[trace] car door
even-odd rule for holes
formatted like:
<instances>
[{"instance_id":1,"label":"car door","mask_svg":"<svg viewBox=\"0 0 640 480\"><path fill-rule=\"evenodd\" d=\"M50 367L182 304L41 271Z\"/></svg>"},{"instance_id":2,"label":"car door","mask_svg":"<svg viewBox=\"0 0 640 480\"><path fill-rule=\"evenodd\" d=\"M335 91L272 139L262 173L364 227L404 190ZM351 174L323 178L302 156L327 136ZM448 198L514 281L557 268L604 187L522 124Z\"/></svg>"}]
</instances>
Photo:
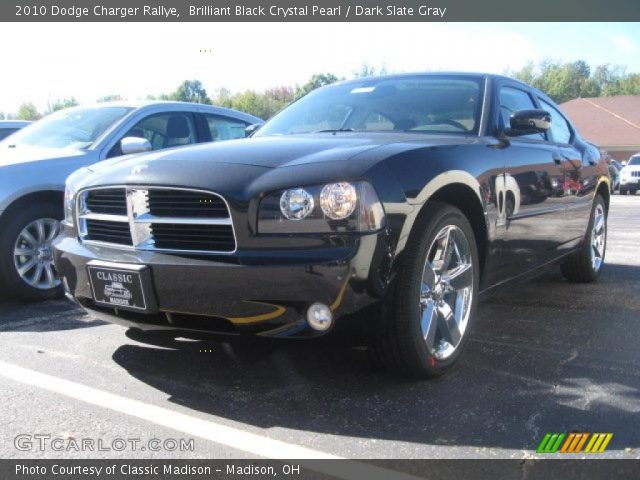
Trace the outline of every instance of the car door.
<instances>
[{"instance_id":1,"label":"car door","mask_svg":"<svg viewBox=\"0 0 640 480\"><path fill-rule=\"evenodd\" d=\"M600 153L595 153L595 147L591 148L579 139L570 123L553 103L546 99L538 97L541 108L549 112L551 116L550 138L554 143L556 150L556 155L560 160L564 171L563 198L566 207L563 228L559 233L562 237L563 247L568 248L572 247L576 241L583 238L588 221L594 192L597 187L598 171L596 164Z\"/></svg>"},{"instance_id":2,"label":"car door","mask_svg":"<svg viewBox=\"0 0 640 480\"><path fill-rule=\"evenodd\" d=\"M172 111L168 112L156 113L145 116L140 120L117 140L106 157L110 158L122 155L120 141L126 137L137 137L147 139L151 145L153 151L174 147L194 144L199 142L196 126L196 119L193 112L183 111Z\"/></svg>"},{"instance_id":3,"label":"car door","mask_svg":"<svg viewBox=\"0 0 640 480\"><path fill-rule=\"evenodd\" d=\"M504 260L516 270L522 272L548 261L562 242L559 232L563 227L564 219L564 203L562 186L564 178L561 159L558 155L556 147L546 134L532 134L508 138L508 144L504 149L505 167L502 185L498 189L498 204L504 223ZM509 116L516 111L537 108L531 90L519 83L505 81L500 84L497 96L500 128L509 127Z\"/></svg>"}]
</instances>

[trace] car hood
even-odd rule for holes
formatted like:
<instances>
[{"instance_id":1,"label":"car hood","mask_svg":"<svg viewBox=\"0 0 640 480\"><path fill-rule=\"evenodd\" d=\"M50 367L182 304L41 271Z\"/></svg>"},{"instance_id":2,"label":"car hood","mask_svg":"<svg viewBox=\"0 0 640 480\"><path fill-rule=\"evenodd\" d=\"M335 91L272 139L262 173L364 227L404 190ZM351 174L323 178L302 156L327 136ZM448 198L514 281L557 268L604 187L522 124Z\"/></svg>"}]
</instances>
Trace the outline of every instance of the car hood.
<instances>
[{"instance_id":1,"label":"car hood","mask_svg":"<svg viewBox=\"0 0 640 480\"><path fill-rule=\"evenodd\" d=\"M335 134L330 133L280 136L270 136L203 144L177 148L151 153L113 159L94 164L90 170L97 171L105 168L120 167L128 168L136 164L143 164L150 169L168 162L193 163L210 162L214 165L218 162L249 165L270 168L277 168L331 161L345 161L365 151L386 145L400 143L408 148L440 145L451 145L476 141L476 137L418 135L414 134L387 134L383 133L369 134L342 132Z\"/></svg>"},{"instance_id":2,"label":"car hood","mask_svg":"<svg viewBox=\"0 0 640 480\"><path fill-rule=\"evenodd\" d=\"M17 145L14 147L10 147L11 143L0 143L0 167L5 166L49 160L60 159L83 156L87 155L87 151L68 148L46 148L21 145Z\"/></svg>"},{"instance_id":3,"label":"car hood","mask_svg":"<svg viewBox=\"0 0 640 480\"><path fill-rule=\"evenodd\" d=\"M121 158L95 164L90 168L93 172L83 179L79 188L106 185L163 185L210 189L223 193L232 191L237 194L268 190L276 186L288 183L313 184L316 180L329 181L334 176L338 179L357 177L382 158L407 150L437 146L451 146L479 141L477 137L415 135L411 134L361 134L341 132L335 135L330 133L316 134L262 137L204 144Z\"/></svg>"}]
</instances>

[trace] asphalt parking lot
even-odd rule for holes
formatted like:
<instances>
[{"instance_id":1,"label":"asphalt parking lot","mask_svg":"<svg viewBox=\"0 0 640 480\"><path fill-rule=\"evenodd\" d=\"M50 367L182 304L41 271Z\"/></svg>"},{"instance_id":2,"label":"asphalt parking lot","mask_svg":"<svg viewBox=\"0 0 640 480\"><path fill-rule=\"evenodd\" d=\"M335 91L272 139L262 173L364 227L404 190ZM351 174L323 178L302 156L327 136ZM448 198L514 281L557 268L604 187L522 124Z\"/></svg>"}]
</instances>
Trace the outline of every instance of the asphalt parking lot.
<instances>
[{"instance_id":1,"label":"asphalt parking lot","mask_svg":"<svg viewBox=\"0 0 640 480\"><path fill-rule=\"evenodd\" d=\"M545 432L612 432L614 436L604 457L640 458L640 347L640 196L616 196L612 199L606 264L599 283L586 285L567 284L556 269L534 280L507 288L481 304L479 320L460 366L445 378L428 381L399 379L373 369L364 349L349 348L328 342L307 342L234 344L141 338L121 328L92 320L65 300L28 306L4 301L0 306L0 456L7 458L150 458L249 458L278 451L283 456L306 453L369 458L530 458ZM16 449L13 439L20 434L43 434L65 439L102 439L108 446L116 438L132 439L195 439L192 452L143 449L95 451Z\"/></svg>"}]
</instances>

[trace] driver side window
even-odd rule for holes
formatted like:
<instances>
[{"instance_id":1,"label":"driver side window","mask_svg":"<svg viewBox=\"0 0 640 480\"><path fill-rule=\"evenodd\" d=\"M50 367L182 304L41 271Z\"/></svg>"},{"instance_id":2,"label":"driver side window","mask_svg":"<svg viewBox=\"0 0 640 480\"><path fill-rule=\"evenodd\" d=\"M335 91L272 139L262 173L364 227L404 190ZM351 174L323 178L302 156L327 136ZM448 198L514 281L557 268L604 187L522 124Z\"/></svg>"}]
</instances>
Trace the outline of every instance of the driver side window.
<instances>
[{"instance_id":1,"label":"driver side window","mask_svg":"<svg viewBox=\"0 0 640 480\"><path fill-rule=\"evenodd\" d=\"M153 151L179 146L197 143L197 139L194 119L193 114L186 112L170 112L158 114L150 115L139 122L126 133L122 138L129 137L133 137L144 138L150 142ZM119 140L108 155L108 157L112 157L122 155Z\"/></svg>"}]
</instances>

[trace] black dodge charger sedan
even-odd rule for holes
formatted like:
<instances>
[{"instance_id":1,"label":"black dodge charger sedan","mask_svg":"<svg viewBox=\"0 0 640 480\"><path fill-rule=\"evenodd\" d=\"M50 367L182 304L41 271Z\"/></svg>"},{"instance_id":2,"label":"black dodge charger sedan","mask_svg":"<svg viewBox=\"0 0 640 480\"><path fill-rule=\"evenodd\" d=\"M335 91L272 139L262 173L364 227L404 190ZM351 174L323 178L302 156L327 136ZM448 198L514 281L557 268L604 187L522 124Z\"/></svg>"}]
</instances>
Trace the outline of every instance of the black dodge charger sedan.
<instances>
[{"instance_id":1,"label":"black dodge charger sedan","mask_svg":"<svg viewBox=\"0 0 640 480\"><path fill-rule=\"evenodd\" d=\"M604 263L609 192L607 166L596 147L584 141L552 100L540 91L512 79L494 75L437 73L397 75L348 81L318 89L283 110L248 139L189 147L138 156L91 173L75 174L67 181L65 228L55 244L55 263L68 295L99 318L144 330L174 330L187 337L205 333L252 334L276 337L312 337L349 323L362 329L376 357L402 373L420 376L441 375L457 361L473 327L479 295L557 263L570 281L594 282Z\"/></svg>"}]
</instances>

